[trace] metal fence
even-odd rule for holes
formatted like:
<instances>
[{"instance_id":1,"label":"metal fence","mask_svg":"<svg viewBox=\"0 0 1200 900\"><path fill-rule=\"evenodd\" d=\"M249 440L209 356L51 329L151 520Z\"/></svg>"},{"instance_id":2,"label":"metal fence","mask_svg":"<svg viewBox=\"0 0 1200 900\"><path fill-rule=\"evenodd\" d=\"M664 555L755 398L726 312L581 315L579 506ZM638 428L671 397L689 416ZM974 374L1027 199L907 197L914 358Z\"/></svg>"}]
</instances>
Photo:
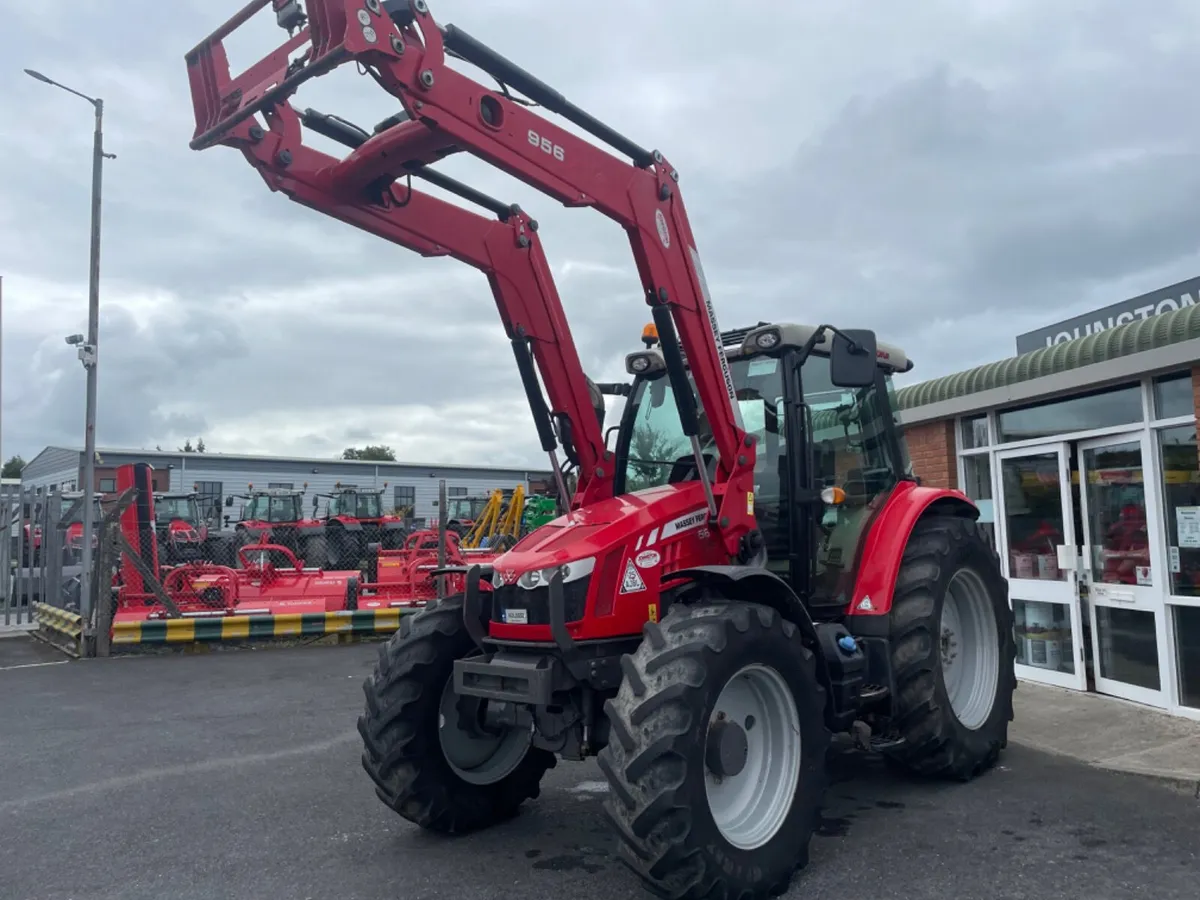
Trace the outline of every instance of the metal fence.
<instances>
[{"instance_id":1,"label":"metal fence","mask_svg":"<svg viewBox=\"0 0 1200 900\"><path fill-rule=\"evenodd\" d=\"M34 604L40 604L77 614L80 608L81 558L82 553L81 498L66 500L58 490L22 489L18 486L5 486L0 492L0 522L6 523L8 533L0 545L0 605L5 626L34 622Z\"/></svg>"}]
</instances>

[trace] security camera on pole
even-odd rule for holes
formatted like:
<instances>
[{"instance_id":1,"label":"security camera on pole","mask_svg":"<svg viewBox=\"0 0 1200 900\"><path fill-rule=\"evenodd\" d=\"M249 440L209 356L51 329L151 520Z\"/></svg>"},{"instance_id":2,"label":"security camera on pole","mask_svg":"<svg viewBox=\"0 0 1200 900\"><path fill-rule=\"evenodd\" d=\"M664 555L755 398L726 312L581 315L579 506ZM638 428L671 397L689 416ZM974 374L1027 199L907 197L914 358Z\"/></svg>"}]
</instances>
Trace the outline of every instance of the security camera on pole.
<instances>
[{"instance_id":1,"label":"security camera on pole","mask_svg":"<svg viewBox=\"0 0 1200 900\"><path fill-rule=\"evenodd\" d=\"M88 319L88 332L85 340L82 335L72 335L66 339L68 344L79 347L78 355L86 370L86 396L83 486L84 494L82 517L82 553L80 581L80 612L85 622L89 621L93 607L92 580L92 565L95 521L95 430L97 387L97 351L98 341L100 244L102 165L105 158L112 159L116 156L103 151L102 121L104 104L101 99L91 97L57 82L34 70L25 69L26 74L39 81L57 87L88 101L94 107L95 119L92 170L91 224Z\"/></svg>"}]
</instances>

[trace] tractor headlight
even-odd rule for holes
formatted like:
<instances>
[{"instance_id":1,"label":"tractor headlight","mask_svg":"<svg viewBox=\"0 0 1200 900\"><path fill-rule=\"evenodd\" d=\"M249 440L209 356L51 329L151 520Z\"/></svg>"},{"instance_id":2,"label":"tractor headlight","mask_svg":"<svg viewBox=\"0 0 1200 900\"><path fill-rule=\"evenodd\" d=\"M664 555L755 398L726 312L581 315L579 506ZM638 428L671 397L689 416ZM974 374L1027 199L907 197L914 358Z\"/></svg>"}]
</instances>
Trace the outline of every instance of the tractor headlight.
<instances>
[{"instance_id":1,"label":"tractor headlight","mask_svg":"<svg viewBox=\"0 0 1200 900\"><path fill-rule=\"evenodd\" d=\"M642 374L649 370L650 364L650 360L644 356L637 356L630 360L630 369L632 374Z\"/></svg>"}]
</instances>

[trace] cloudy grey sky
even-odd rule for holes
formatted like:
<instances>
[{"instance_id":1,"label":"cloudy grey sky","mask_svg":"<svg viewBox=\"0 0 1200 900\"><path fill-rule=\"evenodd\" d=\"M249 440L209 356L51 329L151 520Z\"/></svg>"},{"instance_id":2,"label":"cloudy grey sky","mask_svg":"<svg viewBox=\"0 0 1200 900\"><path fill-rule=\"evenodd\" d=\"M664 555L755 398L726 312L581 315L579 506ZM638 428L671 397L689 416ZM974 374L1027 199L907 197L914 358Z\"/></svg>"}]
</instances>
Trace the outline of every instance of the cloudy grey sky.
<instances>
[{"instance_id":1,"label":"cloudy grey sky","mask_svg":"<svg viewBox=\"0 0 1200 900\"><path fill-rule=\"evenodd\" d=\"M723 328L770 318L871 327L916 359L913 382L1013 354L1015 334L1200 273L1200 127L1193 98L1200 79L1200 5L1191 0L892 0L607 0L431 0L436 18L462 26L639 142L662 150L676 164ZM424 260L273 195L233 149L188 150L193 123L182 54L240 6L243 0L76 0L64 16L28 0L0 0L0 271L4 277L3 454L30 457L48 443L80 443L84 372L62 336L85 329L91 121L86 103L22 75L26 66L106 100L107 149L119 157L106 166L98 439L101 446L173 447L202 434L210 450L332 456L348 445L383 441L411 460L541 464L541 454L484 277L449 260ZM472 159L455 158L444 169L536 214L585 365L596 379L616 378L647 317L625 235L596 212L570 210ZM303 91L296 101L370 125L399 107L372 82L346 67ZM260 58L284 36L267 17L229 47L235 69Z\"/></svg>"}]
</instances>

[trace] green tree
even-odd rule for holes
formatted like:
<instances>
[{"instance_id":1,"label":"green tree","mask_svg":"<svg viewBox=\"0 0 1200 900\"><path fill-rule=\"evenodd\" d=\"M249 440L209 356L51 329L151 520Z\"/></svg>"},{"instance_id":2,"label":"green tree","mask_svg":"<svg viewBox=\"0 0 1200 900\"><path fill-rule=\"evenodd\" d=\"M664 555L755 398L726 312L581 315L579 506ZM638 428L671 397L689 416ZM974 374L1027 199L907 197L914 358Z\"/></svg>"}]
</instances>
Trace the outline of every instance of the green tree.
<instances>
[{"instance_id":1,"label":"green tree","mask_svg":"<svg viewBox=\"0 0 1200 900\"><path fill-rule=\"evenodd\" d=\"M383 461L395 461L396 457L393 449L385 445L369 445L363 448L346 448L343 452L341 459L346 460Z\"/></svg>"},{"instance_id":2,"label":"green tree","mask_svg":"<svg viewBox=\"0 0 1200 900\"><path fill-rule=\"evenodd\" d=\"M202 453L206 452L206 447L203 438L198 438L197 444L194 447L189 439L187 439L183 447L178 448L179 452L190 453Z\"/></svg>"},{"instance_id":3,"label":"green tree","mask_svg":"<svg viewBox=\"0 0 1200 900\"><path fill-rule=\"evenodd\" d=\"M629 451L629 464L627 469L625 491L631 492L658 485L665 484L674 461L687 453L687 446L681 443L683 437L664 434L645 424L639 424L632 435Z\"/></svg>"},{"instance_id":4,"label":"green tree","mask_svg":"<svg viewBox=\"0 0 1200 900\"><path fill-rule=\"evenodd\" d=\"M20 455L14 455L5 462L0 473L0 477L7 478L19 478L22 470L26 463Z\"/></svg>"}]
</instances>

